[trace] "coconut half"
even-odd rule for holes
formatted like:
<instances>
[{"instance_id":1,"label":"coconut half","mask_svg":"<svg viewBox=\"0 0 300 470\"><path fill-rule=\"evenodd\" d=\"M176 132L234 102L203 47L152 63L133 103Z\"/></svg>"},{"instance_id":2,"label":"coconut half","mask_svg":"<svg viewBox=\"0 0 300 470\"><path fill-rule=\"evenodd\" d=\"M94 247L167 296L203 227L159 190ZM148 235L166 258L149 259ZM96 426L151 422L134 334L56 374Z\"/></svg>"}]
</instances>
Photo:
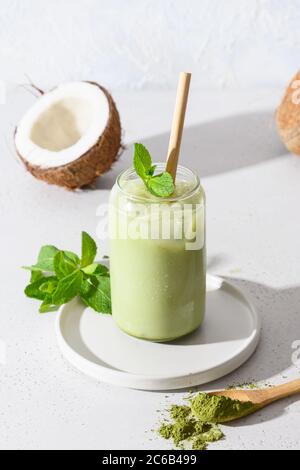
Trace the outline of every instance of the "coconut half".
<instances>
[{"instance_id":1,"label":"coconut half","mask_svg":"<svg viewBox=\"0 0 300 470\"><path fill-rule=\"evenodd\" d=\"M69 189L73 189L92 184L98 176L108 170L117 158L121 145L121 130L119 114L111 95L101 86L92 82L72 82L62 84L53 90L42 95L28 111L21 120L16 130L15 137L15 143L18 154L28 170L37 178Z\"/></svg>"}]
</instances>

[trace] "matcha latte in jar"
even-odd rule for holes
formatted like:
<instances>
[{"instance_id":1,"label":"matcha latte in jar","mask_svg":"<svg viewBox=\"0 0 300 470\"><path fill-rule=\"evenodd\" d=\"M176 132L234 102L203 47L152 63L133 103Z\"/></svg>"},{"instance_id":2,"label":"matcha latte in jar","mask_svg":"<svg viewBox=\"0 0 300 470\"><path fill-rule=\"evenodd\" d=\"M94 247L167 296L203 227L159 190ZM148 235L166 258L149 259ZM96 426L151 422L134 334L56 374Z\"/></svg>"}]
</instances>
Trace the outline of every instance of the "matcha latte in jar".
<instances>
[{"instance_id":1,"label":"matcha latte in jar","mask_svg":"<svg viewBox=\"0 0 300 470\"><path fill-rule=\"evenodd\" d=\"M168 197L158 197L151 192L133 169L126 170L118 178L111 192L109 220L110 232L110 261L112 304L112 314L115 322L124 332L139 338L156 341L169 341L185 335L197 329L203 321L205 310L206 271L205 228L205 195L197 175L190 170L179 166L177 170L176 183L173 193ZM163 171L166 164L157 164L154 171Z\"/></svg>"}]
</instances>

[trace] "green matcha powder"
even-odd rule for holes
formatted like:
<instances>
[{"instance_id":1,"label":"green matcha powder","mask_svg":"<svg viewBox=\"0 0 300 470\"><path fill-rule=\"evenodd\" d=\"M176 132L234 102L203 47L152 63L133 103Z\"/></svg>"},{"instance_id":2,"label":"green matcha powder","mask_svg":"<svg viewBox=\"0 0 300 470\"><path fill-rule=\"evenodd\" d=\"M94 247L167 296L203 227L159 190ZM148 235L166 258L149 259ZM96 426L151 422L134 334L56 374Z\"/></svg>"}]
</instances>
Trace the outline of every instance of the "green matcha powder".
<instances>
[{"instance_id":1,"label":"green matcha powder","mask_svg":"<svg viewBox=\"0 0 300 470\"><path fill-rule=\"evenodd\" d=\"M256 406L250 402L241 402L222 396L212 396L205 393L200 393L189 400L189 405L172 405L170 409L170 415L173 421L163 423L159 430L159 435L165 439L171 439L176 447L182 449L205 450L209 443L218 441L222 439L224 435L218 424L240 418L249 414L256 410Z\"/></svg>"}]
</instances>

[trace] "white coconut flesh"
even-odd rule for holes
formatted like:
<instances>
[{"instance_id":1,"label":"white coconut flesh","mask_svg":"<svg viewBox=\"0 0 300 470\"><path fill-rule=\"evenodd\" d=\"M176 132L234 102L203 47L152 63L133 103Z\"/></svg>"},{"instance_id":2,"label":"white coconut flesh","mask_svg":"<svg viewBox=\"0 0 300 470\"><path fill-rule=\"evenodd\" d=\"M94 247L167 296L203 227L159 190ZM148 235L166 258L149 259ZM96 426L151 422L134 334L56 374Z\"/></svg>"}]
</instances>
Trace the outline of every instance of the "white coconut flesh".
<instances>
[{"instance_id":1,"label":"white coconut flesh","mask_svg":"<svg viewBox=\"0 0 300 470\"><path fill-rule=\"evenodd\" d=\"M46 93L29 109L20 122L16 131L15 142L19 155L30 164L45 169L54 168L68 164L79 158L91 149L99 140L107 125L109 118L109 103L106 95L98 85L85 82L74 82L60 85L52 91Z\"/></svg>"}]
</instances>

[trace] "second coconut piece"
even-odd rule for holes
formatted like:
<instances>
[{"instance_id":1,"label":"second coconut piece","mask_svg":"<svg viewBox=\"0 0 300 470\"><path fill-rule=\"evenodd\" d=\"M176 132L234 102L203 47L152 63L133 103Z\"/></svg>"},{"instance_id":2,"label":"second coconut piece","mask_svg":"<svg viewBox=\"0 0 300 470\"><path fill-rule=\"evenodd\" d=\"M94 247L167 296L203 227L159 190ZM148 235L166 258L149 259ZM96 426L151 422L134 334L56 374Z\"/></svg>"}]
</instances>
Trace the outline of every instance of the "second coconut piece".
<instances>
[{"instance_id":1,"label":"second coconut piece","mask_svg":"<svg viewBox=\"0 0 300 470\"><path fill-rule=\"evenodd\" d=\"M280 136L283 142L289 151L297 155L300 155L300 70L293 78L289 84L281 103L278 108L276 115L277 128Z\"/></svg>"}]
</instances>

